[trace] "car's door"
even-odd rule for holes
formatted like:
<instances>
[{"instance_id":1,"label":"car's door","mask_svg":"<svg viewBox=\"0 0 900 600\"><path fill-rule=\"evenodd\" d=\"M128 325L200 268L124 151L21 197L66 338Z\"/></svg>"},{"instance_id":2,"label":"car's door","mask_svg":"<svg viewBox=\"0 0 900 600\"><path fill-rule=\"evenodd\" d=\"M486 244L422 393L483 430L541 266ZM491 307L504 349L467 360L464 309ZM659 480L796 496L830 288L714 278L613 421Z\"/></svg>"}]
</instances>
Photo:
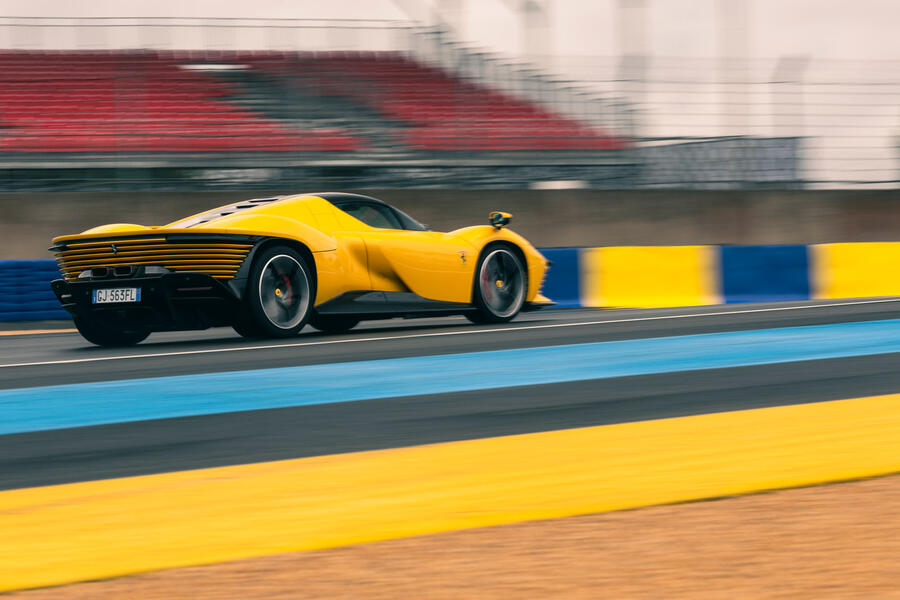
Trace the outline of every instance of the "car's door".
<instances>
[{"instance_id":1,"label":"car's door","mask_svg":"<svg viewBox=\"0 0 900 600\"><path fill-rule=\"evenodd\" d=\"M337 207L358 223L358 228L367 248L369 272L374 290L388 292L412 292L426 299L450 302L469 302L471 298L471 285L477 256L471 245L442 233L429 231L405 214L383 203L356 200L335 203Z\"/></svg>"}]
</instances>

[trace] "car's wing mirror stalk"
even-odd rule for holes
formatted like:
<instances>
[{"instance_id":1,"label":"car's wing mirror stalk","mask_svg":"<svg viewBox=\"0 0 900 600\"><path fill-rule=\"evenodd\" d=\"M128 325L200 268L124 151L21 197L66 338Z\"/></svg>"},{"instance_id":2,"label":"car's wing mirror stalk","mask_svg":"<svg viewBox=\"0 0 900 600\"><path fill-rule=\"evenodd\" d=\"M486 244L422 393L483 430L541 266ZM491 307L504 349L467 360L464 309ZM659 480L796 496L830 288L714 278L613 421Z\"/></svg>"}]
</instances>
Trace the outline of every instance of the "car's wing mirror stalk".
<instances>
[{"instance_id":1,"label":"car's wing mirror stalk","mask_svg":"<svg viewBox=\"0 0 900 600\"><path fill-rule=\"evenodd\" d=\"M491 225L496 229L500 229L504 227L510 223L512 219L513 214L498 211L490 212L489 221Z\"/></svg>"}]
</instances>

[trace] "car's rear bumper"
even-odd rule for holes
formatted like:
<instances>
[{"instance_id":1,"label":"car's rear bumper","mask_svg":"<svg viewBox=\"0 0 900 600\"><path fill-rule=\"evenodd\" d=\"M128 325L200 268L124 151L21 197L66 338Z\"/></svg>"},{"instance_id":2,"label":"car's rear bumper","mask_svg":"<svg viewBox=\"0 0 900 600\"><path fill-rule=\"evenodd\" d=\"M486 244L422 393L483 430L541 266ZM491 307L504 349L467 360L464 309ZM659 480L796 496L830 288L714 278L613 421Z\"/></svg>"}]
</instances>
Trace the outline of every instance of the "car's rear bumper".
<instances>
[{"instance_id":1,"label":"car's rear bumper","mask_svg":"<svg viewBox=\"0 0 900 600\"><path fill-rule=\"evenodd\" d=\"M52 282L51 287L65 310L76 317L98 323L127 324L129 328L140 327L152 331L188 330L231 325L241 308L241 302L227 284L209 275L196 273L172 273L153 277L76 281L70 282L60 279ZM135 302L92 304L93 290L104 288L123 288L140 287L140 300Z\"/></svg>"}]
</instances>

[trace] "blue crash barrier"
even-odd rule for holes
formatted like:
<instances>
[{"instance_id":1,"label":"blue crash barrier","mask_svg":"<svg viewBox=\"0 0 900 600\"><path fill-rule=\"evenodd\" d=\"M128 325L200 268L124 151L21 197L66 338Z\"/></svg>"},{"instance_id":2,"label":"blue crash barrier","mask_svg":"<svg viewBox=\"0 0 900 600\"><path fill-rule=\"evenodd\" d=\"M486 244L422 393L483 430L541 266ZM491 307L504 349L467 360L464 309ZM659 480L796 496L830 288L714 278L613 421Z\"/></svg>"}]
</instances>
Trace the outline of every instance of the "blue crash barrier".
<instances>
[{"instance_id":1,"label":"blue crash barrier","mask_svg":"<svg viewBox=\"0 0 900 600\"><path fill-rule=\"evenodd\" d=\"M579 248L552 248L539 250L552 263L542 286L542 293L555 302L558 307L576 307L581 306L580 293Z\"/></svg>"},{"instance_id":2,"label":"blue crash barrier","mask_svg":"<svg viewBox=\"0 0 900 600\"><path fill-rule=\"evenodd\" d=\"M811 298L808 250L806 245L772 245L770 246L722 246L720 250L721 292L726 303L787 301L792 300L803 300Z\"/></svg>"},{"instance_id":3,"label":"blue crash barrier","mask_svg":"<svg viewBox=\"0 0 900 600\"><path fill-rule=\"evenodd\" d=\"M0 321L25 321L36 320L69 319L69 314L61 308L49 285L50 281L60 277L56 261L51 259L43 260L0 260Z\"/></svg>"}]
</instances>

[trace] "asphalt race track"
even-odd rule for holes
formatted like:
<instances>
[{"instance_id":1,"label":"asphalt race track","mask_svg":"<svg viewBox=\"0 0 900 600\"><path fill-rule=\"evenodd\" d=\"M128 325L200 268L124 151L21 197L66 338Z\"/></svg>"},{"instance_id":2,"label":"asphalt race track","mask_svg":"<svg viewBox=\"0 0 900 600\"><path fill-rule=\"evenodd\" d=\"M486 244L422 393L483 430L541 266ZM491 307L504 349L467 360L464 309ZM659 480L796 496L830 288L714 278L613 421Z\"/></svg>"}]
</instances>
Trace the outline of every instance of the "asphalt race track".
<instances>
[{"instance_id":1,"label":"asphalt race track","mask_svg":"<svg viewBox=\"0 0 900 600\"><path fill-rule=\"evenodd\" d=\"M461 382L457 387L485 388L436 393L427 386L396 396L223 412L208 407L195 416L146 419L0 435L0 490L35 486L524 433L892 393L900 389L899 354L890 339L900 313L900 299L855 300L643 310L555 310L526 314L507 325L475 326L460 318L371 322L345 335L304 334L286 341L246 341L227 329L155 335L133 349L117 350L94 348L73 333L0 336L0 408L5 395L35 393L48 407L65 405L67 388L42 389L51 386L232 373L276 390L282 373L302 377L306 371L291 368L347 364L347 377L352 370L413 363L376 361L477 353L591 344L615 352L616 347L598 343L634 340L634 351L664 347L654 338L665 338L667 367L632 375L579 378L518 386L515 367L486 376L487 382ZM687 345L723 344L748 363L717 368L679 365L681 340ZM797 334L789 342L803 345L801 354L761 356L759 349L788 328L829 326ZM152 402L154 382L141 382L142 402ZM886 333L868 347L865 326ZM105 399L104 411L113 402L125 405L139 400L125 396ZM516 355L497 353L498 360L514 361ZM804 351L818 358L803 361ZM840 341L853 333L853 344Z\"/></svg>"}]
</instances>

